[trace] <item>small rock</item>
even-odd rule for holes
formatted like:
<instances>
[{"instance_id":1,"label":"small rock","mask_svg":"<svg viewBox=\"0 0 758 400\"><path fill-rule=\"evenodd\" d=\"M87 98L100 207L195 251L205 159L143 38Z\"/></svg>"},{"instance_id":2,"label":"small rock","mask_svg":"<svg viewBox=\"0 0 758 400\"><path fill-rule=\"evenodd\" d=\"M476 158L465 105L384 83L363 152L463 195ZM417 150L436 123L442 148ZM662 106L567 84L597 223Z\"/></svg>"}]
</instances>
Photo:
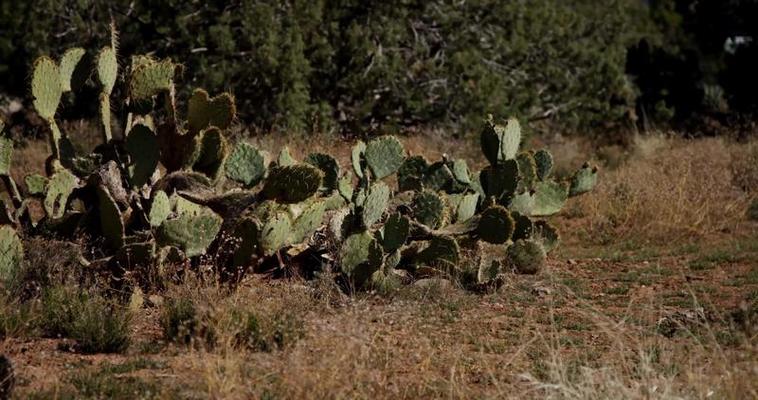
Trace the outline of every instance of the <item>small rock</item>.
<instances>
[{"instance_id":1,"label":"small rock","mask_svg":"<svg viewBox=\"0 0 758 400\"><path fill-rule=\"evenodd\" d=\"M574 259L569 259L568 262L569 265L575 265L579 263Z\"/></svg>"},{"instance_id":2,"label":"small rock","mask_svg":"<svg viewBox=\"0 0 758 400\"><path fill-rule=\"evenodd\" d=\"M552 289L539 285L534 285L531 290L532 294L538 297L544 297L548 296L552 294Z\"/></svg>"}]
</instances>

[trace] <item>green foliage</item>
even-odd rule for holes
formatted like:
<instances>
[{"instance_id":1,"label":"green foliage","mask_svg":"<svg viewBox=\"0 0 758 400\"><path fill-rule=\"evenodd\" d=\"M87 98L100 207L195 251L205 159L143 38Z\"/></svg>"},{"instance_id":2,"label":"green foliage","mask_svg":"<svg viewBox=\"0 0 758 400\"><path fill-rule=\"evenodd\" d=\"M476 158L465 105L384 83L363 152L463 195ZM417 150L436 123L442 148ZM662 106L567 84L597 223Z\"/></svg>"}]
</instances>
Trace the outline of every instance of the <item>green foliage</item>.
<instances>
[{"instance_id":1,"label":"green foliage","mask_svg":"<svg viewBox=\"0 0 758 400\"><path fill-rule=\"evenodd\" d=\"M517 272L524 274L536 274L544 266L546 258L546 253L544 247L537 241L529 239L522 239L515 242L508 248L507 257L509 264L515 268Z\"/></svg>"},{"instance_id":2,"label":"green foliage","mask_svg":"<svg viewBox=\"0 0 758 400\"><path fill-rule=\"evenodd\" d=\"M46 53L61 54L73 41L89 47L109 42L109 33L92 30L91 21L108 21L112 15L119 30L120 53L138 51L176 59L186 58L187 81L217 91L233 86L245 119L263 130L274 128L289 131L327 130L337 122L347 131L361 132L366 128L450 124L475 127L486 114L496 109L499 118L512 115L530 119L551 119L565 125L606 123L624 118L633 104L633 90L625 75L626 48L641 36L650 19L640 1L626 0L565 2L560 0L518 1L473 0L460 3L439 0L392 3L349 0L339 2L250 0L221 3L155 2L140 0L121 5L92 1L31 3L13 2L0 9L0 23L5 33L0 41L0 79L3 91L21 93L26 70L26 56ZM185 97L192 89L182 89Z\"/></svg>"},{"instance_id":3,"label":"green foliage","mask_svg":"<svg viewBox=\"0 0 758 400\"><path fill-rule=\"evenodd\" d=\"M263 179L266 171L264 155L251 145L243 142L236 145L226 162L225 170L228 178L243 184L248 187L254 186Z\"/></svg>"}]
</instances>

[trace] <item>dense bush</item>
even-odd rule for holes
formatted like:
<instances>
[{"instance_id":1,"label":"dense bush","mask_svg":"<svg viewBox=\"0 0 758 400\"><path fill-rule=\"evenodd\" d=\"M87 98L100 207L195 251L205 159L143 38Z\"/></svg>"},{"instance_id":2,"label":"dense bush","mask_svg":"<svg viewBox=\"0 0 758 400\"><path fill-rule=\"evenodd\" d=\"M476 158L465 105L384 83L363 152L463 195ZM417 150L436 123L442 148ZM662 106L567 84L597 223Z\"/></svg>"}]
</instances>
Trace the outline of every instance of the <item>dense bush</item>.
<instances>
[{"instance_id":1,"label":"dense bush","mask_svg":"<svg viewBox=\"0 0 758 400\"><path fill-rule=\"evenodd\" d=\"M57 55L74 42L96 49L108 42L105 26L112 16L121 32L121 54L150 53L187 62L189 87L204 86L214 91L231 89L238 98L242 117L262 129L312 130L339 127L352 132L372 127L455 123L466 128L477 124L489 110L530 120L546 119L574 126L620 121L633 107L636 92L625 76L626 48L640 39L647 20L638 0L582 1L543 0L535 1L472 0L467 2L406 0L367 2L359 0L317 1L290 0L182 1L175 0L119 2L40 0L24 2L2 2L0 15L0 91L22 95L29 60L44 52Z\"/></svg>"}]
</instances>

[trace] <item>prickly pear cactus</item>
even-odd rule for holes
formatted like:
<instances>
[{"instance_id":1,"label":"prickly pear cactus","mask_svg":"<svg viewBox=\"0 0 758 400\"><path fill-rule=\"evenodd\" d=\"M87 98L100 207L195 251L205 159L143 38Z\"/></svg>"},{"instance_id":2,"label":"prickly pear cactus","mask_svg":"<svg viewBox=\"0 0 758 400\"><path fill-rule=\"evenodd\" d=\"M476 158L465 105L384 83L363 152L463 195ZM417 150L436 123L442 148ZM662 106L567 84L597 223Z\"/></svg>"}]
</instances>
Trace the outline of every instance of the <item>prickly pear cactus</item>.
<instances>
[{"instance_id":1,"label":"prickly pear cactus","mask_svg":"<svg viewBox=\"0 0 758 400\"><path fill-rule=\"evenodd\" d=\"M61 58L59 67L60 73L60 77L61 89L64 93L72 90L72 87L77 87L81 85L81 78L75 75L82 59L86 52L83 48L71 48L66 51Z\"/></svg>"},{"instance_id":2,"label":"prickly pear cactus","mask_svg":"<svg viewBox=\"0 0 758 400\"><path fill-rule=\"evenodd\" d=\"M220 231L222 222L222 218L210 210L203 208L198 214L187 213L181 214L174 218L166 220L159 228L157 232L157 237L158 241L161 246L173 246L182 250L187 257L193 257L205 254L208 249Z\"/></svg>"},{"instance_id":3,"label":"prickly pear cactus","mask_svg":"<svg viewBox=\"0 0 758 400\"><path fill-rule=\"evenodd\" d=\"M375 179L382 179L398 171L405 159L405 151L403 146L397 138L393 136L384 136L372 140L366 145L365 152L365 160Z\"/></svg>"},{"instance_id":4,"label":"prickly pear cactus","mask_svg":"<svg viewBox=\"0 0 758 400\"><path fill-rule=\"evenodd\" d=\"M342 270L353 282L356 287L361 287L370 281L371 276L381 267L383 258L383 252L381 246L376 240L373 235L366 231L348 236L342 245L340 253L340 265Z\"/></svg>"},{"instance_id":5,"label":"prickly pear cactus","mask_svg":"<svg viewBox=\"0 0 758 400\"><path fill-rule=\"evenodd\" d=\"M546 253L544 247L538 241L531 239L522 239L515 242L508 248L507 257L509 264L514 267L517 272L523 274L535 274L541 270L545 263L546 257Z\"/></svg>"},{"instance_id":6,"label":"prickly pear cactus","mask_svg":"<svg viewBox=\"0 0 758 400\"><path fill-rule=\"evenodd\" d=\"M388 186L382 182L379 182L372 184L367 193L366 198L362 206L361 219L363 226L369 228L381 219L387 207L390 196L390 190Z\"/></svg>"},{"instance_id":7,"label":"prickly pear cactus","mask_svg":"<svg viewBox=\"0 0 758 400\"><path fill-rule=\"evenodd\" d=\"M129 81L129 98L135 101L140 101L149 99L163 92L171 91L173 85L173 80L177 66L170 60L166 60L158 61L150 57L144 56L137 56L132 59L132 69Z\"/></svg>"},{"instance_id":8,"label":"prickly pear cactus","mask_svg":"<svg viewBox=\"0 0 758 400\"><path fill-rule=\"evenodd\" d=\"M224 93L211 99L208 93L204 90L200 89L196 89L189 101L188 108L188 126L191 132L199 132L211 126L221 129L226 129L230 126L236 115L236 108L234 99L230 93Z\"/></svg>"},{"instance_id":9,"label":"prickly pear cactus","mask_svg":"<svg viewBox=\"0 0 758 400\"><path fill-rule=\"evenodd\" d=\"M147 183L155 172L159 162L160 154L157 137L149 127L141 124L132 127L125 144L126 149L132 159L128 168L129 172L130 181L133 187L141 187Z\"/></svg>"},{"instance_id":10,"label":"prickly pear cactus","mask_svg":"<svg viewBox=\"0 0 758 400\"><path fill-rule=\"evenodd\" d=\"M269 199L273 199L285 203L294 203L303 201L315 195L322 184L323 174L319 169L308 164L298 164L287 166L277 166L271 169L264 185L263 192L264 196Z\"/></svg>"},{"instance_id":11,"label":"prickly pear cactus","mask_svg":"<svg viewBox=\"0 0 758 400\"><path fill-rule=\"evenodd\" d=\"M24 256L23 246L21 241L15 230L11 226L0 226L0 283L6 284L16 277Z\"/></svg>"},{"instance_id":12,"label":"prickly pear cactus","mask_svg":"<svg viewBox=\"0 0 758 400\"><path fill-rule=\"evenodd\" d=\"M446 209L444 199L435 192L427 190L417 193L411 205L414 217L416 221L433 229L438 229L445 225L448 220L448 214Z\"/></svg>"},{"instance_id":13,"label":"prickly pear cactus","mask_svg":"<svg viewBox=\"0 0 758 400\"><path fill-rule=\"evenodd\" d=\"M597 183L597 179L598 171L597 167L592 167L587 163L571 177L569 192L569 196L576 196L591 191Z\"/></svg>"},{"instance_id":14,"label":"prickly pear cactus","mask_svg":"<svg viewBox=\"0 0 758 400\"><path fill-rule=\"evenodd\" d=\"M259 183L264 177L266 173L266 163L264 155L249 143L242 142L237 144L226 161L225 172L228 178L240 183L247 187L252 187Z\"/></svg>"},{"instance_id":15,"label":"prickly pear cactus","mask_svg":"<svg viewBox=\"0 0 758 400\"><path fill-rule=\"evenodd\" d=\"M101 85L101 92L99 98L100 112L103 128L104 138L105 142L110 142L112 138L111 117L111 101L110 97L118 76L118 63L116 54L116 50L112 47L104 47L98 54L96 62L96 69L98 80Z\"/></svg>"},{"instance_id":16,"label":"prickly pear cactus","mask_svg":"<svg viewBox=\"0 0 758 400\"><path fill-rule=\"evenodd\" d=\"M52 176L47 186L47 192L43 204L45 211L50 218L57 219L63 217L69 198L73 192L78 186L78 178L66 169L61 169Z\"/></svg>"}]
</instances>

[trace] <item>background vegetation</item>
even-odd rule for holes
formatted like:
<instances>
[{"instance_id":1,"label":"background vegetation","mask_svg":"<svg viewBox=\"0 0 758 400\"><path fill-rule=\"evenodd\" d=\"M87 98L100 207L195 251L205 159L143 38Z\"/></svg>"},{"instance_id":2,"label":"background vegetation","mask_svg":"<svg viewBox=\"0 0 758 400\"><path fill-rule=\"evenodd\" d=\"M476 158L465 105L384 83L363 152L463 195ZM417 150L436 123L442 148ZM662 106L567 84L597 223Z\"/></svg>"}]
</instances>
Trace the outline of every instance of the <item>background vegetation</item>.
<instances>
[{"instance_id":1,"label":"background vegetation","mask_svg":"<svg viewBox=\"0 0 758 400\"><path fill-rule=\"evenodd\" d=\"M95 50L108 42L106 26L112 16L121 32L122 55L150 52L186 63L185 88L203 86L213 91L230 90L237 96L243 119L261 130L315 131L336 128L349 133L385 127L413 128L444 125L465 128L478 125L481 117L490 112L532 121L547 121L566 130L591 127L630 126L630 122L683 122L715 115L721 123L732 123L738 115L754 110L758 100L755 81L749 74L756 69L758 43L748 41L725 50L727 39L756 37L756 26L749 23L758 13L756 0L650 0L649 6L638 0L581 1L411 0L368 2L357 0L314 0L156 1L104 2L89 0L40 0L25 2L4 2L0 7L0 92L24 98L29 61L41 54L58 54L75 43Z\"/></svg>"}]
</instances>

